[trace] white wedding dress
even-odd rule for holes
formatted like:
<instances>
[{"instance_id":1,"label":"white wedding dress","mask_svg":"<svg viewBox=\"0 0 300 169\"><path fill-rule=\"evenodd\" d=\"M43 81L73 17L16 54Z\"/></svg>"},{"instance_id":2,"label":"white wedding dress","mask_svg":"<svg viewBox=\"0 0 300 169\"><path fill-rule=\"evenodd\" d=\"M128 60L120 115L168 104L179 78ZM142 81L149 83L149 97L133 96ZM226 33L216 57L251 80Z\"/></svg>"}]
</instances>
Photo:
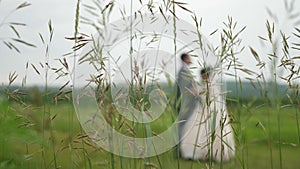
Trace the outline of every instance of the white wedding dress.
<instances>
[{"instance_id":1,"label":"white wedding dress","mask_svg":"<svg viewBox=\"0 0 300 169\"><path fill-rule=\"evenodd\" d=\"M235 155L235 149L234 134L232 129L226 108L224 99L222 97L217 85L207 84L203 84L200 88L199 100L197 101L197 105L191 116L188 119L183 128L183 138L180 143L180 152L182 157L186 159L199 160L205 161L211 159L218 162L227 161Z\"/></svg>"}]
</instances>

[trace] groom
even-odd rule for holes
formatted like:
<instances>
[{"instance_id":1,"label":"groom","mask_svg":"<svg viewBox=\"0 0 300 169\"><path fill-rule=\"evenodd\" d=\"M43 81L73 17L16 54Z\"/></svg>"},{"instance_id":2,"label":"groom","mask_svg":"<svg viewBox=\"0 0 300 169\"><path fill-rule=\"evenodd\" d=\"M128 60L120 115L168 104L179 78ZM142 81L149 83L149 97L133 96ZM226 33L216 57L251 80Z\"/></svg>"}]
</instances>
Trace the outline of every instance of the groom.
<instances>
[{"instance_id":1,"label":"groom","mask_svg":"<svg viewBox=\"0 0 300 169\"><path fill-rule=\"evenodd\" d=\"M182 66L178 73L178 82L177 80L179 91L177 92L180 92L179 96L181 96L181 101L179 114L178 118L179 122L178 127L179 140L180 142L185 134L185 133L182 132L186 121L192 113L194 109L196 104L197 90L196 83L193 77L189 68L189 65L192 63L190 55L189 55L185 53L181 54Z\"/></svg>"}]
</instances>

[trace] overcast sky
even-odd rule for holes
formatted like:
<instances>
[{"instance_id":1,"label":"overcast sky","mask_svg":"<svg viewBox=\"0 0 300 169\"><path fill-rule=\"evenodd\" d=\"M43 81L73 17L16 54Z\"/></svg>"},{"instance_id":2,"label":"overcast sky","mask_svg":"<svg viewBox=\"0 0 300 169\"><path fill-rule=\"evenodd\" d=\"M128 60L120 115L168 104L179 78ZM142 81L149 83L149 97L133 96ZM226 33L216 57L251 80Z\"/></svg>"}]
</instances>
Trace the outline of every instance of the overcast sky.
<instances>
[{"instance_id":1,"label":"overcast sky","mask_svg":"<svg viewBox=\"0 0 300 169\"><path fill-rule=\"evenodd\" d=\"M38 47L34 48L22 47L25 45L18 45L21 50L21 54L10 50L1 42L0 47L0 83L8 84L8 73L16 71L19 75L16 81L20 83L25 73L25 68L26 62L37 64L45 61L45 46L40 42L39 33L48 38L48 21L51 20L54 28L54 37L50 47L50 60L54 60L60 58L66 53L70 52L73 42L66 40L65 37L72 37L74 30L74 21L76 1L66 0L30 0L31 6L25 8L13 14L7 18L6 22L22 22L28 25L19 29L22 39L34 44ZM284 0L249 0L245 1L237 0L217 0L211 1L205 0L185 0L188 4L186 7L195 12L196 15L203 18L203 34L207 36L215 29L222 29L223 23L227 21L227 16L230 15L237 21L240 28L247 25L247 28L242 36L244 46L252 46L256 48L260 48L260 44L257 36L262 35L266 35L265 23L268 18L266 8L270 9L279 17L279 27L285 31L292 32L294 25L286 20L286 16L284 8ZM15 0L0 0L0 24L4 17L17 6L25 1ZM44 84L44 79L36 75L31 67L29 67L27 84ZM241 56L241 61L248 67L254 70L254 59L250 56ZM0 29L0 38L4 38L10 36L15 36L12 32L9 27L3 26ZM180 16L191 23L190 15L179 12ZM217 37L209 37L210 42L214 45L217 45ZM126 0L118 1L127 8L130 1ZM118 19L120 13L114 13L112 20ZM300 12L300 3L297 1L294 6ZM94 34L87 29L80 31L90 34ZM89 0L84 0L81 2L85 3ZM53 79L50 84L55 83ZM60 84L65 82L56 82Z\"/></svg>"}]
</instances>

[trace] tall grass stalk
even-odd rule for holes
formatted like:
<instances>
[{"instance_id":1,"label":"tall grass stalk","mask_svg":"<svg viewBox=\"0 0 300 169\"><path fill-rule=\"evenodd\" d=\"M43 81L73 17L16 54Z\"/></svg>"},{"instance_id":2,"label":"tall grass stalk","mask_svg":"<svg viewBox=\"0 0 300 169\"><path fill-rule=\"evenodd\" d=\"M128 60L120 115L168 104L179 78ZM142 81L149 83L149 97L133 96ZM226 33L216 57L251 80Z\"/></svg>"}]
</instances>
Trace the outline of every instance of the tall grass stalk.
<instances>
[{"instance_id":1,"label":"tall grass stalk","mask_svg":"<svg viewBox=\"0 0 300 169\"><path fill-rule=\"evenodd\" d=\"M228 16L228 20L227 23L224 23L225 28L222 30L221 39L221 44L222 44L220 53L220 57L222 61L226 63L227 70L232 69L233 69L233 73L228 75L233 76L235 81L236 104L236 116L234 116L234 123L236 123L235 133L237 142L238 150L241 149L240 154L241 152L241 157L238 157L240 162L241 168L246 168L245 152L246 140L244 133L243 135L242 116L242 103L240 99L240 92L242 89L242 85L241 80L238 73L238 70L248 73L252 71L242 67L244 66L239 62L237 55L238 55L243 52L244 48L244 46L240 47L241 43L241 39L239 37L242 32L246 29L246 26L237 31L236 32L237 27L237 23L235 20L234 22L232 17Z\"/></svg>"},{"instance_id":2,"label":"tall grass stalk","mask_svg":"<svg viewBox=\"0 0 300 169\"><path fill-rule=\"evenodd\" d=\"M273 134L271 130L272 129L269 129L268 136L269 151L270 155L270 163L271 169L273 169L273 142L272 138ZM270 128L272 124L271 125L271 120L270 120L272 115L271 108L269 108L268 115L268 127Z\"/></svg>"},{"instance_id":3,"label":"tall grass stalk","mask_svg":"<svg viewBox=\"0 0 300 169\"><path fill-rule=\"evenodd\" d=\"M176 25L177 21L176 10L176 6L175 1L172 1L172 7L173 21L173 39L174 51L174 56L177 56L177 29ZM176 155L177 169L180 169L180 142L176 147L175 152L176 150ZM174 110L177 111L178 111L178 106L177 101L178 103L177 96L179 93L177 85L179 85L175 83L175 99ZM174 57L175 71L175 75L178 71L177 64L177 59L178 58ZM179 140L179 137L178 138Z\"/></svg>"},{"instance_id":4,"label":"tall grass stalk","mask_svg":"<svg viewBox=\"0 0 300 169\"><path fill-rule=\"evenodd\" d=\"M299 108L300 110L299 105L297 109L297 107L295 108L296 120L297 129L298 135L298 144L300 144L300 132L299 117ZM300 102L298 98L297 104L300 105ZM299 97L298 95L297 97Z\"/></svg>"},{"instance_id":5,"label":"tall grass stalk","mask_svg":"<svg viewBox=\"0 0 300 169\"><path fill-rule=\"evenodd\" d=\"M74 43L75 43L74 47L78 45L79 45L78 35L79 31L80 13L81 0L77 0L76 5L75 19L74 36ZM88 159L85 148L85 144L83 140L84 139L81 139L82 153L84 161L84 168L86 169L87 167L87 163L89 159ZM73 71L74 75L75 75L77 54L77 50L72 50L74 51L73 54L74 59L73 62ZM80 128L81 135L84 135L84 132L82 128ZM73 81L73 85L75 83L75 79L77 79L74 77ZM72 127L73 125L73 120L71 122ZM73 113L71 118L72 119L73 119ZM70 145L72 146L72 142ZM91 169L91 166L90 167Z\"/></svg>"},{"instance_id":6,"label":"tall grass stalk","mask_svg":"<svg viewBox=\"0 0 300 169\"><path fill-rule=\"evenodd\" d=\"M297 84L292 84L295 86L291 86L294 88L294 95L296 98L296 104L297 106L295 108L296 122L298 137L298 144L300 144L300 132L299 115L300 106L299 91L299 84L295 83ZM292 63L295 63L290 65L292 66L290 69L291 72L290 77L294 77L295 75L299 75L299 66L295 68L295 64L296 60L298 57L293 57L292 59ZM293 34L299 41L300 37L300 29L298 28L293 28L295 29ZM298 42L294 42L293 45L292 49L294 49L300 52L300 44ZM295 77L295 82L297 82L298 76L296 79Z\"/></svg>"},{"instance_id":7,"label":"tall grass stalk","mask_svg":"<svg viewBox=\"0 0 300 169\"><path fill-rule=\"evenodd\" d=\"M173 20L173 39L174 51L174 56L177 56L177 29L176 25L177 21L176 10L176 5L174 1L170 1L172 2L171 4ZM180 143L177 145L176 146L175 150L176 155L177 169L180 169L180 159L179 161L180 155ZM177 95L179 94L178 87L176 87L175 92L175 98L174 111L179 111L177 103L179 100L176 99L178 98ZM178 72L177 69L177 59L178 58L174 57L175 70L175 74L176 76ZM179 84L175 83L174 86L176 86ZM178 138L179 140L179 137Z\"/></svg>"},{"instance_id":8,"label":"tall grass stalk","mask_svg":"<svg viewBox=\"0 0 300 169\"><path fill-rule=\"evenodd\" d=\"M132 87L133 87L134 85L134 77L133 72L134 74L133 59L133 49L134 51L133 46L133 0L130 0L130 44L129 48L130 47L129 51L130 63L131 80L129 85ZM135 158L134 161L134 165L136 169L136 164L137 162ZM132 122L132 126L135 126L135 122L133 120ZM133 93L134 92L133 90L132 92L133 88L131 88L131 92Z\"/></svg>"},{"instance_id":9,"label":"tall grass stalk","mask_svg":"<svg viewBox=\"0 0 300 169\"><path fill-rule=\"evenodd\" d=\"M269 42L272 47L272 53L268 54L271 59L271 68L270 72L273 72L273 78L271 78L272 90L272 94L270 95L269 96L271 100L271 104L274 110L276 110L277 122L278 141L279 147L279 156L280 168L282 168L282 152L281 145L282 147L281 140L281 131L280 108L280 100L278 90L278 78L277 63L278 58L277 49L278 45L277 44L277 40L274 41L273 37L275 32L274 33L275 28L274 24L270 25L268 20L267 23L267 29L269 36Z\"/></svg>"}]
</instances>

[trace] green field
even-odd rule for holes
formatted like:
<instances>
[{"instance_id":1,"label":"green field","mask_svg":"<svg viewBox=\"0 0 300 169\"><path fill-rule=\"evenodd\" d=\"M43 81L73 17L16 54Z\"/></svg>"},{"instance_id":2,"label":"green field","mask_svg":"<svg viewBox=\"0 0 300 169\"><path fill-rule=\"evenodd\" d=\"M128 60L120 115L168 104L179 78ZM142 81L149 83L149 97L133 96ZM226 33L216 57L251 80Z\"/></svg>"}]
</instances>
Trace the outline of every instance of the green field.
<instances>
[{"instance_id":1,"label":"green field","mask_svg":"<svg viewBox=\"0 0 300 169\"><path fill-rule=\"evenodd\" d=\"M131 1L125 2L96 0L88 2L73 1L74 12L63 9L64 14L74 14L73 23L74 28L67 27L70 23L59 24L53 14L55 22L38 20L31 22L32 18L24 13L14 13L32 4L25 2L5 11L0 26L3 32L0 36L0 43L13 53L23 58L18 63L5 52L1 52L14 66L22 66L25 70L9 70L8 81L3 82L0 91L0 169L148 169L152 168L163 169L300 169L300 105L299 88L300 68L299 64L300 38L300 14L294 0L286 0L281 4L282 8L274 10L266 3L268 16L263 23L254 23L261 29L258 25L265 26L264 33L253 28L229 15L226 20L206 33L206 23L202 25L202 15L193 9L189 9L189 3L169 0L157 1L150 0L146 1L138 0L136 5ZM222 91L227 97L226 104L234 131L236 147L236 156L228 162L222 163L183 160L178 157L178 152L176 147L165 153L149 158L132 159L111 154L95 144L87 135L79 123L72 101L72 92L81 85L86 85L85 88L97 88L89 93L80 93L84 95L95 94L98 105L106 120L116 131L131 137L145 137L160 133L168 128L177 116L176 107L177 86L172 79L171 68L178 72L179 54L185 52L193 57L195 62L190 68L204 68L213 72L212 84L222 82ZM149 109L149 91L153 85L165 92L169 103L163 114L149 125L129 121L116 111L111 89L115 86L121 73L124 80L119 86L125 85L129 90L129 99L134 108L144 110ZM252 32L251 37L257 37L256 41L245 41L245 31ZM36 47L40 54L18 47L24 45L29 48ZM71 43L66 50L60 43L61 40L67 40ZM37 36L23 36L23 31L29 31ZM179 16L190 16L192 25ZM53 12L29 10L34 11L33 15ZM60 25L67 29L67 35L61 32ZM89 106L89 100L84 100L82 105ZM26 27L28 20L30 25L39 27ZM126 78L127 68L131 78ZM223 82L228 77L232 82ZM53 82L62 86L51 86ZM117 98L124 93L118 91ZM58 23L58 29L51 23ZM143 28L163 28L160 30ZM151 64L150 60L155 60L155 64ZM33 84L40 84L40 86L29 86ZM57 9L54 14L61 14ZM11 17L16 14L21 18ZM115 23L115 16L120 16ZM209 40L217 40L210 44ZM4 69L11 68L7 64ZM126 67L127 60L131 62ZM211 76L208 70L206 76ZM92 66L86 69L85 65Z\"/></svg>"},{"instance_id":2,"label":"green field","mask_svg":"<svg viewBox=\"0 0 300 169\"><path fill-rule=\"evenodd\" d=\"M232 124L235 130L237 149L236 158L228 162L223 164L195 161L189 161L176 158L175 148L172 150L156 157L141 159L131 159L117 156L109 153L94 145L84 134L76 117L76 114L71 103L64 103L26 108L15 103L11 103L2 99L0 105L0 127L1 131L0 136L0 168L6 169L15 168L57 168L122 168L126 169L133 168L137 169L152 168L174 169L179 168L187 169L192 168L253 168L257 169L270 168L280 168L280 161L283 169L296 169L300 167L300 152L298 127L296 116L297 108L290 106L285 106L277 110L272 107L264 105L250 105L249 103L241 104L239 108L236 104L228 104L228 109L233 120ZM152 125L152 129L157 133L172 122L167 111L159 120Z\"/></svg>"}]
</instances>

